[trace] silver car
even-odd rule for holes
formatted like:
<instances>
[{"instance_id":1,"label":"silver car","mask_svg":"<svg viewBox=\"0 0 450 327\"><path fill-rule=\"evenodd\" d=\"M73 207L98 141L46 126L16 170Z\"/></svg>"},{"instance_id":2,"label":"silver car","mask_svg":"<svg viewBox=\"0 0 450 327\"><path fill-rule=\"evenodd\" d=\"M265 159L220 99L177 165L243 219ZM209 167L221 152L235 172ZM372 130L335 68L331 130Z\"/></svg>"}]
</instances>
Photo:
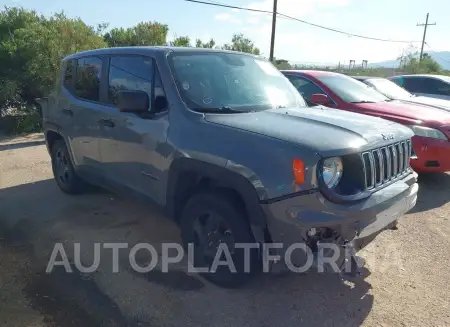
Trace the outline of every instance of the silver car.
<instances>
[{"instance_id":1,"label":"silver car","mask_svg":"<svg viewBox=\"0 0 450 327\"><path fill-rule=\"evenodd\" d=\"M441 99L424 96L418 96L409 92L405 89L399 86L395 83L390 80L385 78L366 76L351 76L354 78L362 82L375 89L384 95L388 98L392 100L398 100L402 102L423 105L445 110L450 111L450 99L448 100Z\"/></svg>"}]
</instances>

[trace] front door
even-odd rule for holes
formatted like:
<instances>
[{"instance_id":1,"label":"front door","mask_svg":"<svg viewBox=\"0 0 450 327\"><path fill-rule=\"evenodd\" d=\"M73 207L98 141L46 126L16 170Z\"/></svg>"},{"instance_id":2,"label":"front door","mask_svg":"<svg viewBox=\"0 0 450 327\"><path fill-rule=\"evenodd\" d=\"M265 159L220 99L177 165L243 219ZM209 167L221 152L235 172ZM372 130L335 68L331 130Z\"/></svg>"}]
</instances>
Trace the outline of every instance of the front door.
<instances>
[{"instance_id":1,"label":"front door","mask_svg":"<svg viewBox=\"0 0 450 327\"><path fill-rule=\"evenodd\" d=\"M168 158L169 153L165 152L168 129L169 125L167 108L163 108L156 114L151 116L120 112L115 104L117 90L139 90L147 92L151 100L156 90L161 93L162 87L153 58L143 56L110 56L108 79L108 101L109 105L108 122L103 128L105 137L100 140L100 149L102 164L109 178L122 185L151 197L157 202L161 204L165 202L165 196L160 192L163 181L162 175L168 168L169 163ZM151 101L149 111L153 105Z\"/></svg>"}]
</instances>

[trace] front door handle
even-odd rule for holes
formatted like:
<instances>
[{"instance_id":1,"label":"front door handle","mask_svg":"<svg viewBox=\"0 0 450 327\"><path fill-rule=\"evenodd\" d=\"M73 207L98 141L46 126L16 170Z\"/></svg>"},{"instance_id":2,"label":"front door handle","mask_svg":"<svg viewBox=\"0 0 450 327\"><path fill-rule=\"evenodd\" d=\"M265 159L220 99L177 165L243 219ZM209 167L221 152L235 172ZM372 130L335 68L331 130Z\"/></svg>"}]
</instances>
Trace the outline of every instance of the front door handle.
<instances>
[{"instance_id":1,"label":"front door handle","mask_svg":"<svg viewBox=\"0 0 450 327\"><path fill-rule=\"evenodd\" d=\"M62 109L63 114L70 116L73 116L73 111L71 109L65 108L66 109Z\"/></svg>"},{"instance_id":2,"label":"front door handle","mask_svg":"<svg viewBox=\"0 0 450 327\"><path fill-rule=\"evenodd\" d=\"M100 124L104 126L111 127L111 128L115 127L115 123L110 119L101 119L100 121L99 119L99 124Z\"/></svg>"}]
</instances>

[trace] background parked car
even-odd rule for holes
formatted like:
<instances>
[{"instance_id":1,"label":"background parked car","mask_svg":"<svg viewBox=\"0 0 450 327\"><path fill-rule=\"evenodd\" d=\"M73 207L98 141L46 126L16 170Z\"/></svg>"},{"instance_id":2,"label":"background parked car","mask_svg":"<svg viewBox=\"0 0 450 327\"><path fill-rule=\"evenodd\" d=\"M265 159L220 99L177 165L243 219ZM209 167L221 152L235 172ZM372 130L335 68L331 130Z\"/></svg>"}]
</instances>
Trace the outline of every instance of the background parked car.
<instances>
[{"instance_id":1,"label":"background parked car","mask_svg":"<svg viewBox=\"0 0 450 327\"><path fill-rule=\"evenodd\" d=\"M424 75L401 75L390 77L389 79L413 94L418 95L441 99L450 100L450 77L447 76L423 74Z\"/></svg>"},{"instance_id":2,"label":"background parked car","mask_svg":"<svg viewBox=\"0 0 450 327\"><path fill-rule=\"evenodd\" d=\"M308 70L284 70L283 72L307 101L310 106L323 105L334 108L380 117L400 123L409 127L414 131L413 144L414 154L411 159L411 166L418 172L441 172L450 171L450 112L434 108L424 109L423 105L409 104L390 100L381 93L366 85L346 75L331 72Z\"/></svg>"},{"instance_id":3,"label":"background parked car","mask_svg":"<svg viewBox=\"0 0 450 327\"><path fill-rule=\"evenodd\" d=\"M384 78L377 77L363 76L350 76L357 80L362 82L372 87L387 97L392 100L398 100L407 103L411 103L420 104L436 108L450 111L450 100L446 100L422 96L417 96L409 92L388 79Z\"/></svg>"}]
</instances>

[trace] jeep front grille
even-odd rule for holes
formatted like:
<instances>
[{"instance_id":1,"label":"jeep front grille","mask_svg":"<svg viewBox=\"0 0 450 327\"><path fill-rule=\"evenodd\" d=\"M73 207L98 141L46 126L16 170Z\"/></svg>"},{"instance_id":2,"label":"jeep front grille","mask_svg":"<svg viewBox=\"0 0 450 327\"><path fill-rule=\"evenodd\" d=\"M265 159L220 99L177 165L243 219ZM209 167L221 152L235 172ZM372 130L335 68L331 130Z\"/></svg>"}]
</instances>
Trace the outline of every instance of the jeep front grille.
<instances>
[{"instance_id":1,"label":"jeep front grille","mask_svg":"<svg viewBox=\"0 0 450 327\"><path fill-rule=\"evenodd\" d=\"M398 178L410 170L410 165L409 163L412 149L411 144L411 140L407 140L392 144L385 147L375 149L362 153L362 159L364 171L366 189L372 189Z\"/></svg>"}]
</instances>

